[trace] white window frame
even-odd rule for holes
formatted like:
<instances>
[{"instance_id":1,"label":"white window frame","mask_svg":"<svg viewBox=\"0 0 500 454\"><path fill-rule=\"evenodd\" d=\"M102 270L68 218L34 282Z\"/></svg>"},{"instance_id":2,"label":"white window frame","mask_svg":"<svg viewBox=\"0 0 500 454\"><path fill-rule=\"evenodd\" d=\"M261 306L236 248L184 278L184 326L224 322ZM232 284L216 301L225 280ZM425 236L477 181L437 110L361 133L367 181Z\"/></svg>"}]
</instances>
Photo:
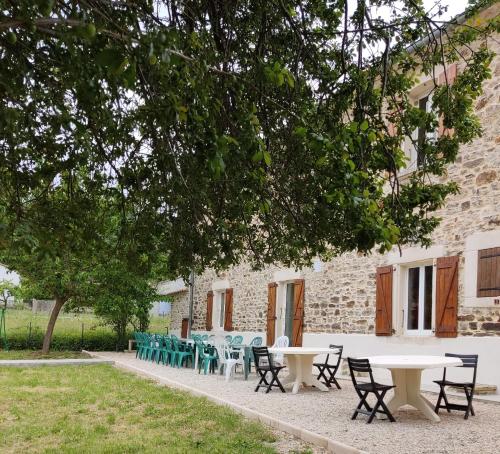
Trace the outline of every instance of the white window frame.
<instances>
[{"instance_id":1,"label":"white window frame","mask_svg":"<svg viewBox=\"0 0 500 454\"><path fill-rule=\"evenodd\" d=\"M386 264L394 266L393 283L393 326L397 336L419 337L423 339L434 339L435 321L435 304L436 290L435 286L436 276L436 264L438 258L447 256L446 248L442 245L437 244L428 248L414 247L409 247L402 249L401 254L397 248L387 254ZM406 330L405 315L406 310L405 307L407 299L406 295L408 290L407 269L413 267L432 263L434 267L433 278L433 312L432 329L429 334L420 334L416 335Z\"/></svg>"},{"instance_id":2,"label":"white window frame","mask_svg":"<svg viewBox=\"0 0 500 454\"><path fill-rule=\"evenodd\" d=\"M410 264L404 266L402 291L403 295L402 303L403 309L403 333L408 336L432 336L435 331L435 315L436 293L436 264L434 260ZM423 328L424 320L424 306L425 284L425 267L432 266L433 270L432 277L432 292L431 329L425 329L421 328L415 329L408 329L408 300L409 296L408 292L409 274L409 270L413 268L419 268L419 307L418 312L419 316L418 325Z\"/></svg>"},{"instance_id":3,"label":"white window frame","mask_svg":"<svg viewBox=\"0 0 500 454\"><path fill-rule=\"evenodd\" d=\"M224 297L224 310L222 314L224 317L225 309L225 290L218 290L214 292L214 306L212 316L212 323L213 329L218 330L224 330L224 320L222 317L222 325L221 323L221 298Z\"/></svg>"},{"instance_id":4,"label":"white window frame","mask_svg":"<svg viewBox=\"0 0 500 454\"><path fill-rule=\"evenodd\" d=\"M216 331L224 331L224 318L222 320L222 325L221 322L221 305L220 303L221 295L225 295L227 289L231 288L229 281L225 280L217 281L212 283L213 299L212 322L212 329ZM224 299L224 315L225 317L225 313L226 303Z\"/></svg>"}]
</instances>

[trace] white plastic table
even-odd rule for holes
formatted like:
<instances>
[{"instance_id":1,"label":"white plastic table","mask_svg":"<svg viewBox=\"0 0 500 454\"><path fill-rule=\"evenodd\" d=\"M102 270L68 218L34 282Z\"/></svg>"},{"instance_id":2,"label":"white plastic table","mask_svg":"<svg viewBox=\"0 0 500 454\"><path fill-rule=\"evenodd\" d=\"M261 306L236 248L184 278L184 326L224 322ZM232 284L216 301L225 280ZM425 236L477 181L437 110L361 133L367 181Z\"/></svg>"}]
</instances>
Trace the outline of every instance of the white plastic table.
<instances>
[{"instance_id":1,"label":"white plastic table","mask_svg":"<svg viewBox=\"0 0 500 454\"><path fill-rule=\"evenodd\" d=\"M388 402L387 406L392 413L404 405L410 405L419 410L430 420L435 422L439 422L440 418L434 411L433 405L420 393L421 379L423 369L462 366L462 360L455 358L440 356L416 356L390 355L388 356L378 356L368 357L370 364L373 368L385 368L391 371L393 383L396 387L394 389L394 397Z\"/></svg>"},{"instance_id":2,"label":"white plastic table","mask_svg":"<svg viewBox=\"0 0 500 454\"><path fill-rule=\"evenodd\" d=\"M309 386L313 386L322 391L328 392L329 388L317 379L313 374L313 363L314 359L317 355L333 353L336 349L325 348L303 347L288 347L284 348L270 347L268 352L275 354L279 353L286 356L289 372L288 376L281 380L283 386L293 383L292 393L296 395L301 385Z\"/></svg>"}]
</instances>

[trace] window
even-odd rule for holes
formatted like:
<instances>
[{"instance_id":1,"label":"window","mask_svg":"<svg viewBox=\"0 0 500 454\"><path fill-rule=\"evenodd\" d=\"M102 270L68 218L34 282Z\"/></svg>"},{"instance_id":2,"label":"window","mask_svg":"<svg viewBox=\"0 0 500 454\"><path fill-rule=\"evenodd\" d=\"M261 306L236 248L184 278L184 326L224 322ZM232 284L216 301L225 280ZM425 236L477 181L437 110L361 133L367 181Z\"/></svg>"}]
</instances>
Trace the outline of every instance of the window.
<instances>
[{"instance_id":1,"label":"window","mask_svg":"<svg viewBox=\"0 0 500 454\"><path fill-rule=\"evenodd\" d=\"M226 303L226 296L225 291L214 291L214 309L212 319L213 323L213 327L217 329L223 329L224 327Z\"/></svg>"},{"instance_id":2,"label":"window","mask_svg":"<svg viewBox=\"0 0 500 454\"><path fill-rule=\"evenodd\" d=\"M286 286L285 314L285 323L284 334L290 339L292 339L293 327L293 315L294 303L295 283L287 283Z\"/></svg>"},{"instance_id":3,"label":"window","mask_svg":"<svg viewBox=\"0 0 500 454\"><path fill-rule=\"evenodd\" d=\"M411 267L407 268L407 287L404 312L405 316L404 326L405 330L408 334L431 334L433 327L434 301L434 279L433 264Z\"/></svg>"},{"instance_id":4,"label":"window","mask_svg":"<svg viewBox=\"0 0 500 454\"><path fill-rule=\"evenodd\" d=\"M478 251L477 280L477 297L492 297L500 295L500 247L493 248L483 249Z\"/></svg>"}]
</instances>

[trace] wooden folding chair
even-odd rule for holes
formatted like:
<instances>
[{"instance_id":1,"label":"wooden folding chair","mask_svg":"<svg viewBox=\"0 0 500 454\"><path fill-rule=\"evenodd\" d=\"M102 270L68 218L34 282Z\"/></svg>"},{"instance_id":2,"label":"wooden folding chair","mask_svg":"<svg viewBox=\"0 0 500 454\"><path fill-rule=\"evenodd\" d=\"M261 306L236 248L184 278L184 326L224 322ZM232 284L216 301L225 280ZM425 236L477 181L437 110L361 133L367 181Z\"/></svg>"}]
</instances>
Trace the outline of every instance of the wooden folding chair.
<instances>
[{"instance_id":1,"label":"wooden folding chair","mask_svg":"<svg viewBox=\"0 0 500 454\"><path fill-rule=\"evenodd\" d=\"M445 356L458 358L462 360L464 366L459 366L457 367L473 368L473 376L471 382L455 382L446 379L446 368L444 368L442 380L433 381L440 386L440 391L437 403L435 409L437 415L440 409L445 409L449 412L452 410L465 411L464 419L468 419L469 415L476 416L472 405L476 382L478 355L476 354L470 355L446 353ZM468 404L460 404L450 403L446 394L445 389L446 386L451 386L463 389ZM444 405L441 405L442 400L444 400Z\"/></svg>"},{"instance_id":2,"label":"wooden folding chair","mask_svg":"<svg viewBox=\"0 0 500 454\"><path fill-rule=\"evenodd\" d=\"M324 384L328 387L331 387L333 383L338 389L342 389L339 384L335 377L335 373L336 374L340 365L343 349L343 345L336 345L332 344L328 347L337 351L331 353L334 355L338 355L335 364L329 364L329 360L330 354L328 354L326 358L324 363L313 363L318 369L319 373L317 377L318 380L324 380Z\"/></svg>"},{"instance_id":3,"label":"wooden folding chair","mask_svg":"<svg viewBox=\"0 0 500 454\"><path fill-rule=\"evenodd\" d=\"M348 362L352 381L355 389L360 399L360 401L351 418L352 420L356 419L357 415L361 413L369 416L367 423L371 423L376 415L376 413L385 414L392 423L396 421L384 402L384 398L387 392L396 386L379 384L374 381L371 367L368 359L360 359L348 358ZM370 382L366 383L360 383L356 381L355 372L369 373ZM377 400L375 406L371 408L366 399L370 393L374 394Z\"/></svg>"},{"instance_id":4,"label":"wooden folding chair","mask_svg":"<svg viewBox=\"0 0 500 454\"><path fill-rule=\"evenodd\" d=\"M279 371L286 366L280 366L274 365L272 358L267 347L252 347L256 370L260 377L259 383L255 389L256 393L262 385L263 386L267 387L266 392L267 394L274 387L279 387L282 392L286 393L278 377ZM271 379L269 382L266 375L271 374Z\"/></svg>"}]
</instances>

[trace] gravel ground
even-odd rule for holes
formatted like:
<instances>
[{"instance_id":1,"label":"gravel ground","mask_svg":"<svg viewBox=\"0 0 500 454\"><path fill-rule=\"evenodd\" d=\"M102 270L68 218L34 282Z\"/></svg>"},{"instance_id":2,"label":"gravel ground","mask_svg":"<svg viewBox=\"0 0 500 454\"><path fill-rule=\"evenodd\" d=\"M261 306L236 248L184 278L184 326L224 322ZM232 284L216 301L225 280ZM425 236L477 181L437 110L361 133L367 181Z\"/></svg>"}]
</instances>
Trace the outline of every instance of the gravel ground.
<instances>
[{"instance_id":1,"label":"gravel ground","mask_svg":"<svg viewBox=\"0 0 500 454\"><path fill-rule=\"evenodd\" d=\"M477 415L465 421L461 412L440 413L441 423L434 423L426 419L417 411L408 406L395 413L396 423L376 419L371 425L366 424L366 417L360 414L355 422L350 419L353 411L359 400L349 381L339 380L343 390L331 390L327 392L321 392L313 388L301 389L298 394L282 393L274 390L266 395L262 389L259 393L254 392L257 380L253 373L246 382L240 372L227 384L222 376L200 374L190 369L179 369L134 359L136 355L127 353L99 353L110 359L131 365L192 387L221 398L260 412L371 453L420 453L445 454L476 452L483 454L497 454L500 450L500 404L475 401L474 408ZM296 439L297 446L290 446L284 452L304 449ZM437 396L431 393L425 394L431 402L436 402ZM279 375L286 376L286 369ZM295 439L289 437L290 443ZM461 399L454 398L458 403Z\"/></svg>"}]
</instances>

